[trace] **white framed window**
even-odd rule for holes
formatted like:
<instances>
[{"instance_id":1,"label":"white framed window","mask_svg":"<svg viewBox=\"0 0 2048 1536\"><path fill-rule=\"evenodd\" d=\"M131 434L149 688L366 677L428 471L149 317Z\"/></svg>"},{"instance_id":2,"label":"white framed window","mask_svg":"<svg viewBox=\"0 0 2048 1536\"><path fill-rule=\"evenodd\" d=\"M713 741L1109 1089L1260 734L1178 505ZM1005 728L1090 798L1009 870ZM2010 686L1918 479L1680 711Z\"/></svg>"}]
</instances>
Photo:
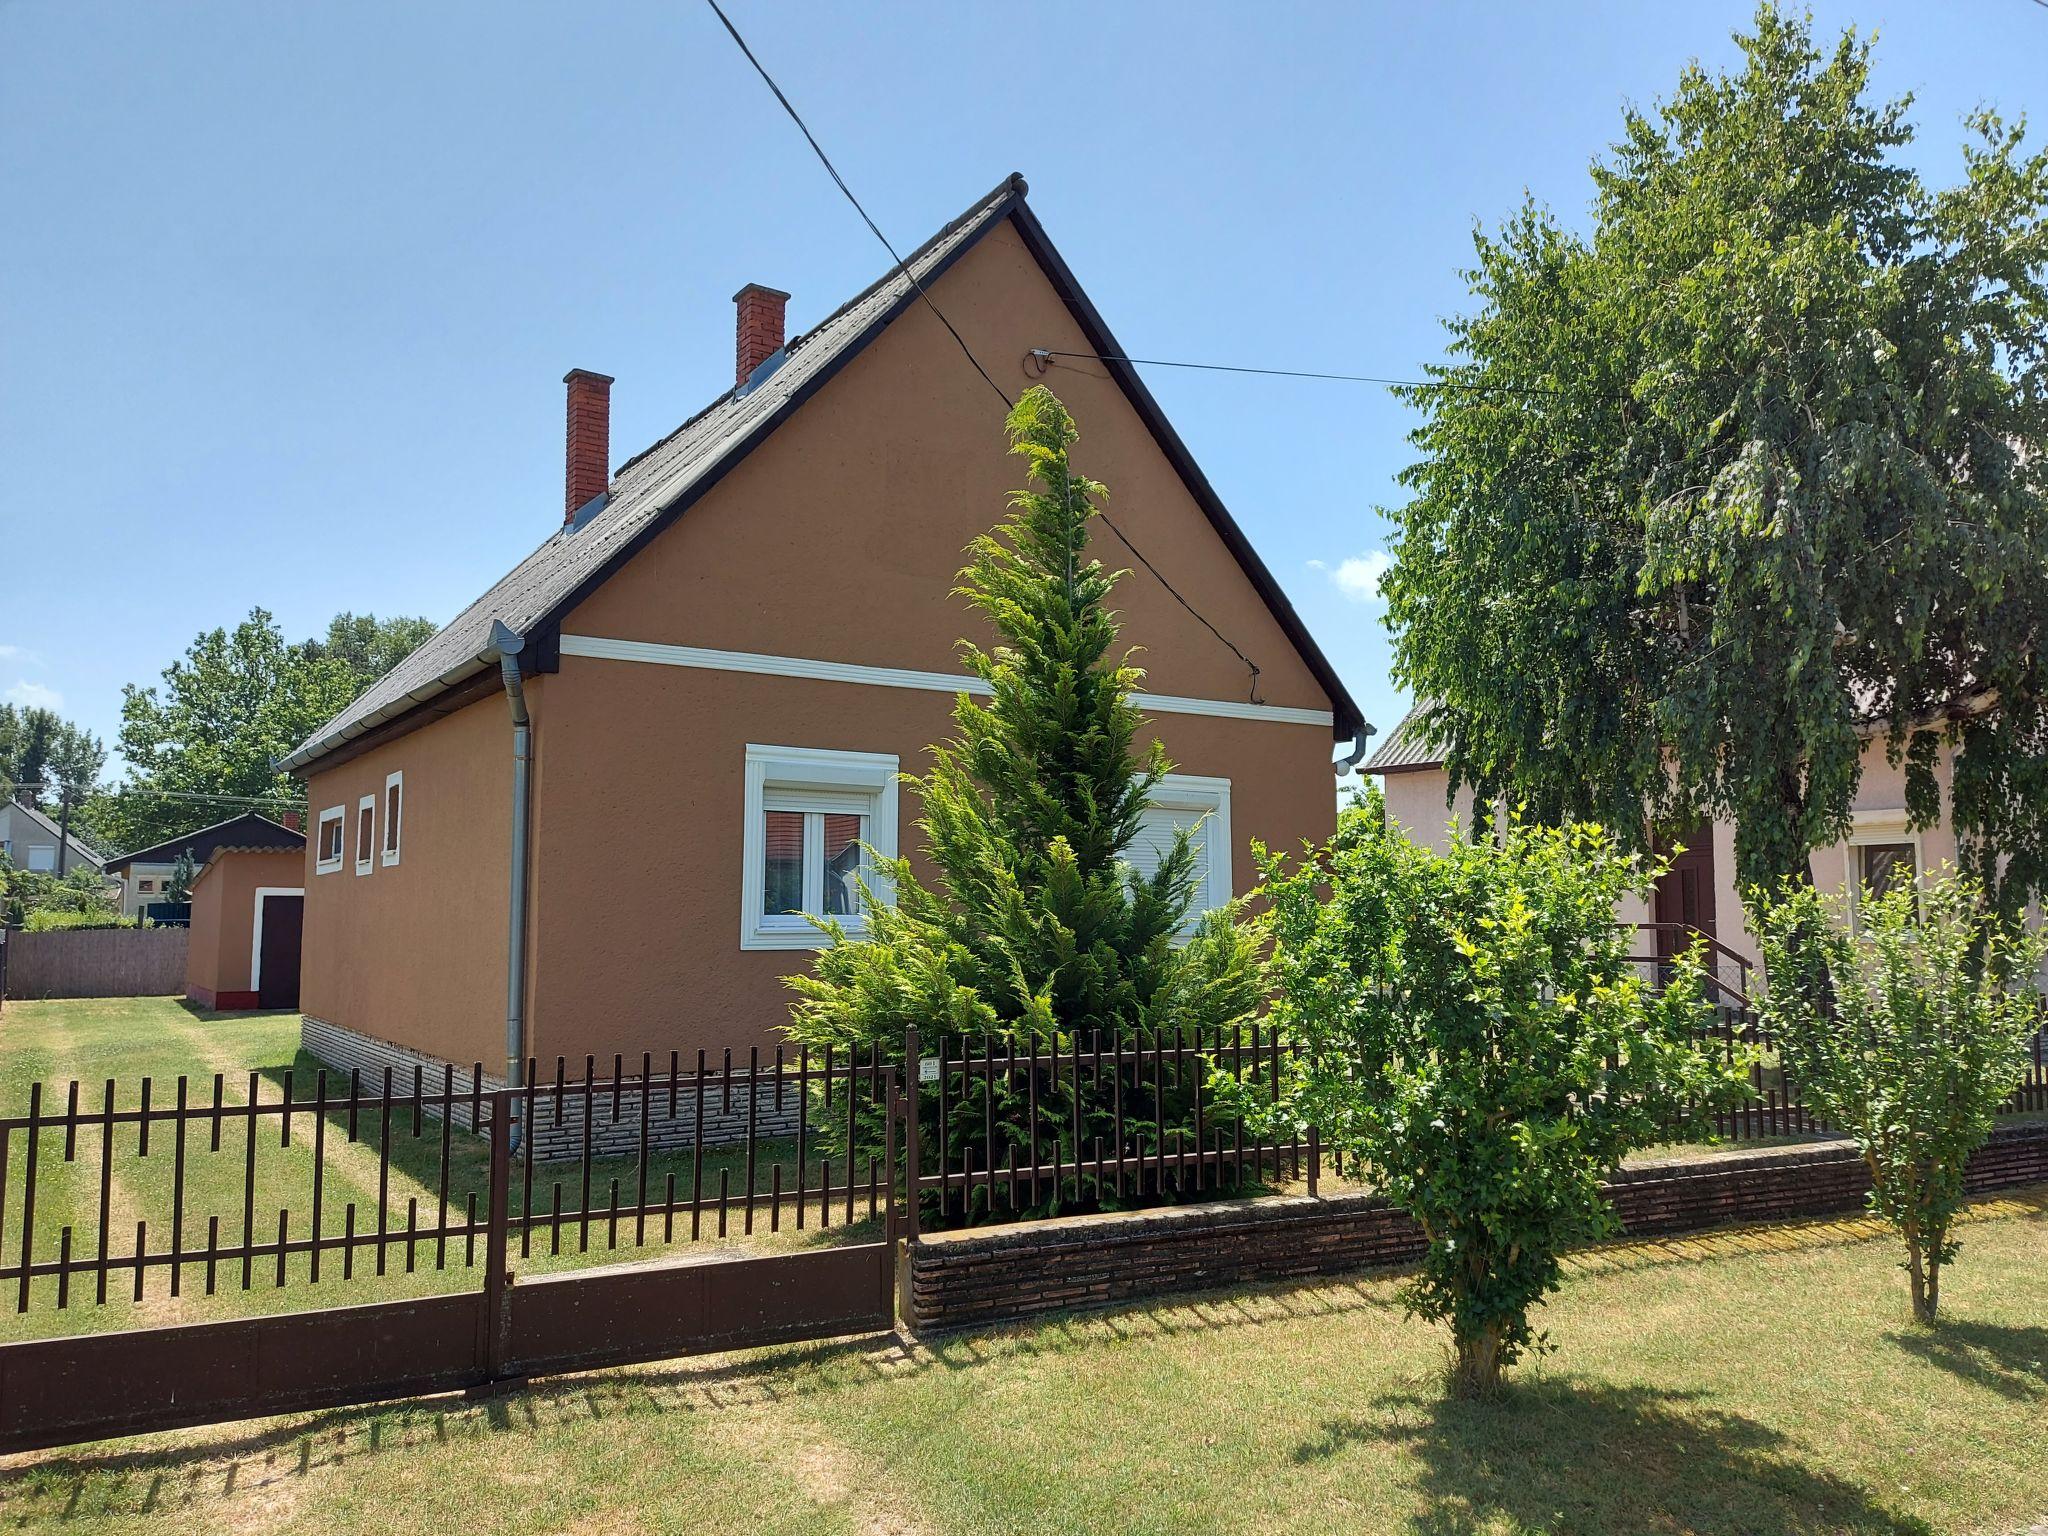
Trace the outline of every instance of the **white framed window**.
<instances>
[{"instance_id":1,"label":"white framed window","mask_svg":"<svg viewBox=\"0 0 2048 1536\"><path fill-rule=\"evenodd\" d=\"M1182 938L1191 936L1203 914L1226 904L1232 899L1230 779L1173 774L1160 781L1140 821L1139 831L1124 855L1136 874L1150 878L1170 851L1176 832L1187 828L1195 855L1194 899L1180 931Z\"/></svg>"},{"instance_id":2,"label":"white framed window","mask_svg":"<svg viewBox=\"0 0 2048 1536\"><path fill-rule=\"evenodd\" d=\"M826 940L804 914L837 918L851 936L865 933L866 924L860 910L857 883L864 880L879 900L893 901L893 894L873 869L868 848L886 859L897 856L897 757L886 754L748 744L745 751L741 949L746 950L818 949Z\"/></svg>"},{"instance_id":3,"label":"white framed window","mask_svg":"<svg viewBox=\"0 0 2048 1536\"><path fill-rule=\"evenodd\" d=\"M355 851L355 871L358 876L370 874L375 866L375 826L377 799L376 794L367 794L358 799L356 811Z\"/></svg>"},{"instance_id":4,"label":"white framed window","mask_svg":"<svg viewBox=\"0 0 2048 1536\"><path fill-rule=\"evenodd\" d=\"M345 831L345 807L338 805L323 810L318 818L316 848L316 874L336 873L342 866Z\"/></svg>"},{"instance_id":5,"label":"white framed window","mask_svg":"<svg viewBox=\"0 0 2048 1536\"><path fill-rule=\"evenodd\" d=\"M57 865L57 850L55 845L40 845L30 844L27 849L27 870L34 872L55 872Z\"/></svg>"},{"instance_id":6,"label":"white framed window","mask_svg":"<svg viewBox=\"0 0 2048 1536\"><path fill-rule=\"evenodd\" d=\"M1920 833L1908 829L1904 811L1888 813L1858 813L1845 849L1845 889L1854 926L1865 890L1879 896L1903 884L1914 885L1925 870Z\"/></svg>"},{"instance_id":7,"label":"white framed window","mask_svg":"<svg viewBox=\"0 0 2048 1536\"><path fill-rule=\"evenodd\" d=\"M384 832L381 853L381 863L387 867L400 863L404 793L403 770L387 774L384 790Z\"/></svg>"}]
</instances>

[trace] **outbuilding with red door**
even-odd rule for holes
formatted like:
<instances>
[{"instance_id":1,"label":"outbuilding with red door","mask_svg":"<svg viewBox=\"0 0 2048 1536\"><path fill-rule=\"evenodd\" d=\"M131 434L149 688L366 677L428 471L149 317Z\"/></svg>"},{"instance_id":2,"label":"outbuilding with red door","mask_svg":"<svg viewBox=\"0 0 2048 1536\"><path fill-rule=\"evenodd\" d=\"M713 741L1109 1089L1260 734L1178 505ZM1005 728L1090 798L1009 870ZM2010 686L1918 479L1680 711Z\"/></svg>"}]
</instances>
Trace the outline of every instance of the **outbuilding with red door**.
<instances>
[{"instance_id":1,"label":"outbuilding with red door","mask_svg":"<svg viewBox=\"0 0 2048 1536\"><path fill-rule=\"evenodd\" d=\"M193 884L185 995L193 1004L206 1009L297 1009L299 1002L300 954L304 899L304 838L298 848L222 848L215 851Z\"/></svg>"}]
</instances>

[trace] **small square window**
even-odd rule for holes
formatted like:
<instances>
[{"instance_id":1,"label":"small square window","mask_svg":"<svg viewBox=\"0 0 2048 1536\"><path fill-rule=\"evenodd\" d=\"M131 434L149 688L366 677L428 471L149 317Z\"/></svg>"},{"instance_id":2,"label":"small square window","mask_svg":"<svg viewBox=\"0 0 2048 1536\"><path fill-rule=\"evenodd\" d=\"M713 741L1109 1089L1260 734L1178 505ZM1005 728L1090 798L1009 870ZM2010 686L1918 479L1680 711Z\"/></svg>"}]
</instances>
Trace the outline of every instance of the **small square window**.
<instances>
[{"instance_id":1,"label":"small square window","mask_svg":"<svg viewBox=\"0 0 2048 1536\"><path fill-rule=\"evenodd\" d=\"M810 749L748 746L743 831L742 949L808 949L821 947L825 940L805 914L836 918L850 935L866 931L858 890L864 880L879 900L890 901L893 895L877 877L869 850L893 858L896 845L896 758L892 755Z\"/></svg>"},{"instance_id":2,"label":"small square window","mask_svg":"<svg viewBox=\"0 0 2048 1536\"><path fill-rule=\"evenodd\" d=\"M322 874L336 872L341 868L344 856L345 810L341 805L322 810L318 823L316 872Z\"/></svg>"},{"instance_id":3,"label":"small square window","mask_svg":"<svg viewBox=\"0 0 2048 1536\"><path fill-rule=\"evenodd\" d=\"M384 793L384 832L381 861L387 867L400 863L403 810L403 772L399 771L387 775Z\"/></svg>"},{"instance_id":4,"label":"small square window","mask_svg":"<svg viewBox=\"0 0 2048 1536\"><path fill-rule=\"evenodd\" d=\"M27 870L34 872L55 872L57 865L57 850L55 845L30 845L27 850Z\"/></svg>"},{"instance_id":5,"label":"small square window","mask_svg":"<svg viewBox=\"0 0 2048 1536\"><path fill-rule=\"evenodd\" d=\"M141 893L151 893L155 891L156 884L153 879L141 879L138 883L138 888Z\"/></svg>"}]
</instances>

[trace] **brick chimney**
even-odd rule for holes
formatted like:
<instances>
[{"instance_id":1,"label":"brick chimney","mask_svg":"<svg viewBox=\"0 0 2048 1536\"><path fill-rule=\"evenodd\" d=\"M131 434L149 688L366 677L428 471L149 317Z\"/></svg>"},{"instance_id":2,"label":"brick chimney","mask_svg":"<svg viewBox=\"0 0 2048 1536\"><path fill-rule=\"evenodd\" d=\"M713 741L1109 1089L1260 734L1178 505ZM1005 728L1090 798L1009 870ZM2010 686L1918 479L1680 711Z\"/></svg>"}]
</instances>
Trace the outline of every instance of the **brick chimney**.
<instances>
[{"instance_id":1,"label":"brick chimney","mask_svg":"<svg viewBox=\"0 0 2048 1536\"><path fill-rule=\"evenodd\" d=\"M565 500L564 523L568 523L579 508L607 488L609 473L609 389L614 381L611 377L581 369L573 369L563 377L567 388Z\"/></svg>"},{"instance_id":2,"label":"brick chimney","mask_svg":"<svg viewBox=\"0 0 2048 1536\"><path fill-rule=\"evenodd\" d=\"M758 284L749 284L734 295L737 312L736 339L736 386L743 386L758 366L782 347L785 339L785 307L790 295Z\"/></svg>"},{"instance_id":3,"label":"brick chimney","mask_svg":"<svg viewBox=\"0 0 2048 1536\"><path fill-rule=\"evenodd\" d=\"M280 819L281 824L289 831L301 831L303 818L300 812L294 810L284 812Z\"/></svg>"}]
</instances>

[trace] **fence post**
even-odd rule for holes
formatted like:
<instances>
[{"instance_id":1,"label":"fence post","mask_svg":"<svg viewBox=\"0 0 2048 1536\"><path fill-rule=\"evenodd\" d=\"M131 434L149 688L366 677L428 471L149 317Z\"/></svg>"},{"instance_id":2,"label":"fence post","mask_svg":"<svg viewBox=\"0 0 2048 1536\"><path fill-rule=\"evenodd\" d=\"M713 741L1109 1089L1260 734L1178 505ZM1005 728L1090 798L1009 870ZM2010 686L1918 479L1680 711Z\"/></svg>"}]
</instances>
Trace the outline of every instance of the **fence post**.
<instances>
[{"instance_id":1,"label":"fence post","mask_svg":"<svg viewBox=\"0 0 2048 1536\"><path fill-rule=\"evenodd\" d=\"M908 1241L915 1242L919 1238L921 1197L919 1186L921 1174L920 1109L921 1073L921 1046L917 1029L913 1026L906 1030L902 1103L905 1120L904 1141L906 1175L903 1232Z\"/></svg>"},{"instance_id":2,"label":"fence post","mask_svg":"<svg viewBox=\"0 0 2048 1536\"><path fill-rule=\"evenodd\" d=\"M1321 1165L1321 1153L1319 1131L1312 1123L1307 1129L1308 1157L1308 1192L1311 1197L1318 1196Z\"/></svg>"},{"instance_id":3,"label":"fence post","mask_svg":"<svg viewBox=\"0 0 2048 1536\"><path fill-rule=\"evenodd\" d=\"M503 1088L491 1094L490 1158L484 1302L484 1326L483 1357L487 1378L493 1382L505 1378L509 1325L509 1187L512 1104L518 1090Z\"/></svg>"}]
</instances>

